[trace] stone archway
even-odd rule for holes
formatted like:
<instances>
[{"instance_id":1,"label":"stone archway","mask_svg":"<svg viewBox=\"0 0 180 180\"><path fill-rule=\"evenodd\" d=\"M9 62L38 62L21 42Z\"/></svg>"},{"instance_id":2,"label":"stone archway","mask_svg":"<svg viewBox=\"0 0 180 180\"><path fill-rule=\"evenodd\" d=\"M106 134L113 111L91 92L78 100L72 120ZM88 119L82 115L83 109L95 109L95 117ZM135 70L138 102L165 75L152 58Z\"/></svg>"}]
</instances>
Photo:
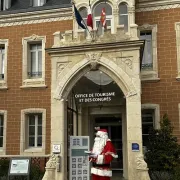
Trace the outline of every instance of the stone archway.
<instances>
[{"instance_id":1,"label":"stone archway","mask_svg":"<svg viewBox=\"0 0 180 180\"><path fill-rule=\"evenodd\" d=\"M62 165L61 166L60 172L56 172L55 180L67 180L67 134L66 109L66 99L72 88L82 76L92 69L98 69L102 71L112 78L123 92L126 99L126 109L125 138L125 142L123 145L125 152L125 170L124 177L129 180L136 180L137 178L141 180L150 180L143 177L147 175L147 167L142 157L142 142L141 119L141 85L139 73L139 52L140 46L139 42L129 42L129 46L122 43L116 42L111 44L109 43L88 45L70 46L52 49L48 50L51 55L52 68L51 91L51 146L54 144L61 144L61 153L60 153ZM139 149L135 152L132 148L133 143L139 144Z\"/></svg>"}]
</instances>

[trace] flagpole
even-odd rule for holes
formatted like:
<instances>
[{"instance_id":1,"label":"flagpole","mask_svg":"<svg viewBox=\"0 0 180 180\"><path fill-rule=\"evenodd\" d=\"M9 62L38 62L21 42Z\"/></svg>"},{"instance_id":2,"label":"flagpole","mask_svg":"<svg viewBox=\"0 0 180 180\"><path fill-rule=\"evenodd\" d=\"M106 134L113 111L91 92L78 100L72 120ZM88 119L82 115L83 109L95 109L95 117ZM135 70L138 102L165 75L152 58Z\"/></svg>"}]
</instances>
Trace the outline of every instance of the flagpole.
<instances>
[{"instance_id":1,"label":"flagpole","mask_svg":"<svg viewBox=\"0 0 180 180\"><path fill-rule=\"evenodd\" d=\"M93 41L93 37L88 27L87 26L87 25L82 17L81 18L83 22L83 24L88 31ZM75 9L75 4L73 0L72 1L71 0L72 6L73 4Z\"/></svg>"}]
</instances>

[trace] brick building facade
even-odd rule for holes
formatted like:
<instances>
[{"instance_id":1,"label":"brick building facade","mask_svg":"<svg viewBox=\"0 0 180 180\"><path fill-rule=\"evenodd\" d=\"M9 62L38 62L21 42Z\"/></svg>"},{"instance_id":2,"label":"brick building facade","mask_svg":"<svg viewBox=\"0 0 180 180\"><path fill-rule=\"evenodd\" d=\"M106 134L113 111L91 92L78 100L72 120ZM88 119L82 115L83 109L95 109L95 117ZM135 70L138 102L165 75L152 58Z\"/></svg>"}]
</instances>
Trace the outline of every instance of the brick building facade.
<instances>
[{"instance_id":1,"label":"brick building facade","mask_svg":"<svg viewBox=\"0 0 180 180\"><path fill-rule=\"evenodd\" d=\"M67 121L67 127L62 123L58 124L55 117L65 120L65 116L61 117L61 106L53 109L56 99L62 100L62 98L57 97L63 83L57 78L67 79L67 84L71 83L71 79L60 73L64 68L67 73L65 61L73 62L78 65L82 55L76 56L80 52L72 44L72 53L62 47L70 46L61 41L64 35L65 41L69 41L70 30L74 30L73 35L75 38L84 36L84 32L78 28L72 12L70 1L43 1L43 4L33 4L34 1L24 0L19 0L15 2L4 0L1 5L0 18L0 100L0 156L11 156L15 155L28 156L38 156L47 155L52 152L52 144L57 143L62 144L67 147L67 142L64 143L65 135L63 140L56 137L63 135L53 130L56 123L58 128L58 126L64 125L61 130L64 134L73 135L90 135L91 129L79 123L77 127L74 125L73 131L69 133L72 120ZM128 39L119 39L120 44L114 44L123 51L123 46L129 52L129 48L142 48L141 40L138 45L138 39L145 40L144 55L142 59L142 68L140 73L141 85L138 85L138 75L135 83L135 89L139 89L141 96L141 105L142 113L140 116L138 112L131 116L124 109L128 108L128 99L124 103L122 94L120 98L122 102L117 106L123 106L122 113L125 119L132 118L143 119L139 128L144 130L139 134L144 137L137 138L140 148L140 154L148 135L147 128L153 126L158 128L160 119L164 113L168 114L174 128L174 134L180 141L180 132L179 128L180 118L180 93L179 89L180 71L179 45L180 35L179 21L180 15L180 4L175 0L171 2L163 1L152 1L138 0L135 7L135 1L121 1L111 0L107 3L114 8L107 14L107 20L110 20L109 29L115 34L126 35ZM129 69L124 71L126 75L130 72L130 77L137 75L135 72L138 67L137 62L127 61L125 63ZM123 176L131 180L134 172L134 167L130 167L123 156L123 167L129 168L130 176L125 171ZM80 8L87 7L86 0L82 2L76 0L77 6L84 17L84 15ZM123 149L124 153L122 154L133 161L135 157L127 149ZM34 52L37 59L41 55L41 62L37 61L38 64L32 65L32 58ZM125 55L120 55L122 60L124 56L137 59L137 51L133 54ZM58 175L58 180L63 179L66 175L67 171L65 166L62 174ZM86 117L86 107L81 106L82 119ZM112 49L103 41L99 41L105 44L102 51L104 54L107 46L107 52ZM127 2L128 8L122 13L119 11ZM124 21L118 23L116 18L125 16ZM113 79L112 73L100 68L105 73ZM122 84L121 93L129 98L132 94L126 96L125 91ZM37 122L37 124L30 124L31 113L34 115L32 122ZM92 6L95 8L99 2L97 0L92 2ZM66 155L67 148L65 148L62 153L63 159ZM96 45L91 47L92 52L95 51ZM98 16L94 15L96 23L98 21ZM63 89L61 95L67 96ZM54 81L58 81L60 85L55 85ZM88 53L86 46L83 52ZM111 64L109 60L104 59L107 63ZM37 128L41 128L41 133L38 132ZM54 69L55 61L58 67ZM67 89L74 85L65 86ZM69 70L73 72L73 65ZM131 81L127 77L127 83ZM68 58L64 55L69 53ZM31 135L30 126L33 130ZM80 43L81 47L81 40L77 39ZM108 58L112 54L107 54ZM59 92L54 92L59 88ZM126 16L128 20L126 25ZM61 34L66 31L65 35ZM134 44L129 43L131 40ZM72 108L67 105L70 110ZM121 2L123 6L120 7ZM131 70L135 68L134 72ZM86 126L90 121L88 120Z\"/></svg>"}]
</instances>

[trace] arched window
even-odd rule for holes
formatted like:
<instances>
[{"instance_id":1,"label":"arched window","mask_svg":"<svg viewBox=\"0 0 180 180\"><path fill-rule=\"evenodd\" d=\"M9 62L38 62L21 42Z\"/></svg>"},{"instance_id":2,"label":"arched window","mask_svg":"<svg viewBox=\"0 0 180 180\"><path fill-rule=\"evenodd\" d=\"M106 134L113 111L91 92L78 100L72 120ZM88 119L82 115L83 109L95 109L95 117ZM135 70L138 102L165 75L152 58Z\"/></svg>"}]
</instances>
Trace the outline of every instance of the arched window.
<instances>
[{"instance_id":1,"label":"arched window","mask_svg":"<svg viewBox=\"0 0 180 180\"><path fill-rule=\"evenodd\" d=\"M87 24L87 8L85 7L81 7L79 10L79 12L84 21L85 24ZM79 29L82 29L80 26Z\"/></svg>"},{"instance_id":2,"label":"arched window","mask_svg":"<svg viewBox=\"0 0 180 180\"><path fill-rule=\"evenodd\" d=\"M101 3L95 6L94 11L94 19L95 23L94 24L95 28L101 29L102 27L100 23L101 13L103 8L105 8L106 16L106 22L107 28L109 25L109 27L111 26L112 14L112 10L111 6L107 3L103 3L105 2Z\"/></svg>"},{"instance_id":3,"label":"arched window","mask_svg":"<svg viewBox=\"0 0 180 180\"><path fill-rule=\"evenodd\" d=\"M122 2L119 6L119 23L120 25L124 25L124 29L126 33L128 30L128 11L127 4L123 3Z\"/></svg>"}]
</instances>

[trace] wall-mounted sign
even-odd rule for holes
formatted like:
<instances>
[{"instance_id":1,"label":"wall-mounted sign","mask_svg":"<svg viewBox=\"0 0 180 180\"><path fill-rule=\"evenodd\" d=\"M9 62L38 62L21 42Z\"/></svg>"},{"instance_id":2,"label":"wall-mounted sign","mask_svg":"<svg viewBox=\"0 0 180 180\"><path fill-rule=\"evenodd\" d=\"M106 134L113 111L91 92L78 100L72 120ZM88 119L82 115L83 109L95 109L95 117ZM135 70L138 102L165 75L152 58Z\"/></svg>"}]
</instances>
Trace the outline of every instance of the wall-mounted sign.
<instances>
[{"instance_id":1,"label":"wall-mounted sign","mask_svg":"<svg viewBox=\"0 0 180 180\"><path fill-rule=\"evenodd\" d=\"M30 159L28 158L12 158L10 162L9 173L9 175L27 175L29 174L30 164Z\"/></svg>"},{"instance_id":2,"label":"wall-mounted sign","mask_svg":"<svg viewBox=\"0 0 180 180\"><path fill-rule=\"evenodd\" d=\"M132 143L132 151L137 152L139 151L139 144L137 143Z\"/></svg>"},{"instance_id":3,"label":"wall-mounted sign","mask_svg":"<svg viewBox=\"0 0 180 180\"><path fill-rule=\"evenodd\" d=\"M84 103L99 102L108 102L112 100L112 97L115 97L115 92L109 92L99 93L95 92L95 93L75 94L75 99L78 99L79 103Z\"/></svg>"},{"instance_id":4,"label":"wall-mounted sign","mask_svg":"<svg viewBox=\"0 0 180 180\"><path fill-rule=\"evenodd\" d=\"M55 153L60 153L61 151L61 146L58 144L54 144L53 147L52 152Z\"/></svg>"}]
</instances>

